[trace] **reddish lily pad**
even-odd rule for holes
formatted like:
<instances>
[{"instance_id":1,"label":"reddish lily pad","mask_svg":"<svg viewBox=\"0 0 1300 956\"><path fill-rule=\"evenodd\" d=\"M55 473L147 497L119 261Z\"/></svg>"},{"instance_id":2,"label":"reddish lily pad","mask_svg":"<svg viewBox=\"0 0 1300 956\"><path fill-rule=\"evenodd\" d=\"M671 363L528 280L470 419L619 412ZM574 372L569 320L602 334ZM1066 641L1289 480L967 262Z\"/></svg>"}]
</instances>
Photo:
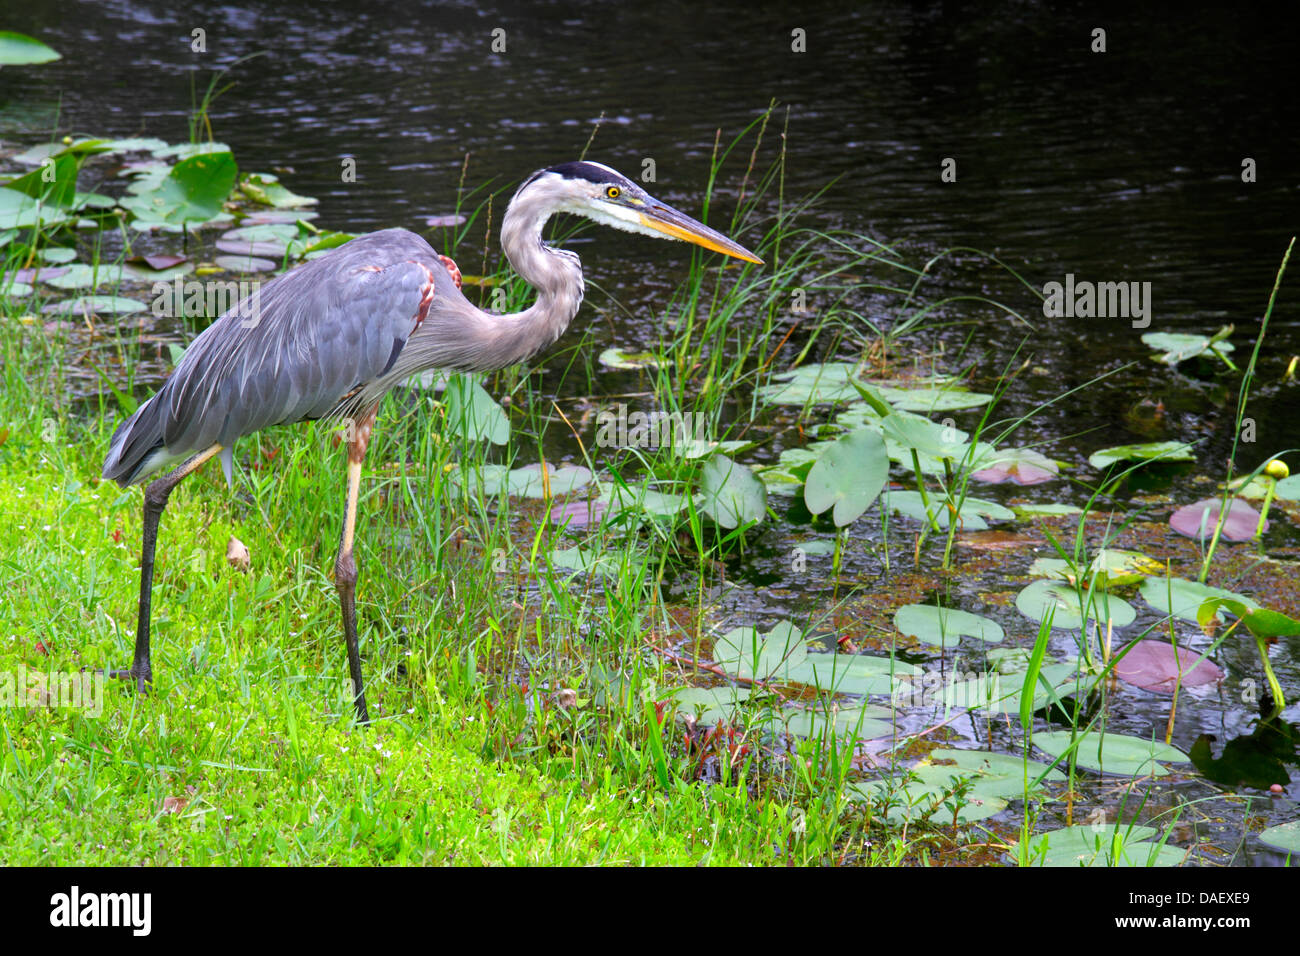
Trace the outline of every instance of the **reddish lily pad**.
<instances>
[{"instance_id":1,"label":"reddish lily pad","mask_svg":"<svg viewBox=\"0 0 1300 956\"><path fill-rule=\"evenodd\" d=\"M979 462L984 466L972 473L972 477L980 481L996 484L1011 481L1022 486L1037 484L1052 480L1058 476L1059 468L1053 460L1029 448L1001 449Z\"/></svg>"},{"instance_id":2,"label":"reddish lily pad","mask_svg":"<svg viewBox=\"0 0 1300 956\"><path fill-rule=\"evenodd\" d=\"M125 260L129 264L139 266L155 271L165 271L188 261L187 257L183 255L177 255L159 254L161 255L135 256Z\"/></svg>"},{"instance_id":3,"label":"reddish lily pad","mask_svg":"<svg viewBox=\"0 0 1300 956\"><path fill-rule=\"evenodd\" d=\"M1169 523L1174 530L1186 536L1203 541L1212 537L1219 519L1221 504L1221 499L1205 499L1179 509L1170 517ZM1259 524L1260 514L1244 500L1233 498L1230 502L1220 537L1233 541L1243 541L1253 539ZM1264 530L1268 530L1268 522L1264 522Z\"/></svg>"},{"instance_id":4,"label":"reddish lily pad","mask_svg":"<svg viewBox=\"0 0 1300 956\"><path fill-rule=\"evenodd\" d=\"M1213 683L1223 679L1223 670L1209 660L1202 660L1198 654L1183 647L1175 648L1170 644L1155 640L1138 641L1115 665L1115 672L1122 680L1141 688L1161 693L1172 694L1181 674L1181 687L1191 687Z\"/></svg>"}]
</instances>

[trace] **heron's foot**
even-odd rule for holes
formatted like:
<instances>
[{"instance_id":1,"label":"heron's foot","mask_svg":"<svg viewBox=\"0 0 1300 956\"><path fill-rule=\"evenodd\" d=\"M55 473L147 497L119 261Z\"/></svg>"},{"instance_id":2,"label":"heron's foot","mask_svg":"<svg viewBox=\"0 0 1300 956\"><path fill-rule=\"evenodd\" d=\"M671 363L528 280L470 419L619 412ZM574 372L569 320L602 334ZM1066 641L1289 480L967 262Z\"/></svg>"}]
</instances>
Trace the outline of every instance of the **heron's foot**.
<instances>
[{"instance_id":1,"label":"heron's foot","mask_svg":"<svg viewBox=\"0 0 1300 956\"><path fill-rule=\"evenodd\" d=\"M148 693L152 685L152 677L151 670L143 670L138 672L133 668L125 670L109 670L104 672L110 679L135 680L137 692L143 695Z\"/></svg>"}]
</instances>

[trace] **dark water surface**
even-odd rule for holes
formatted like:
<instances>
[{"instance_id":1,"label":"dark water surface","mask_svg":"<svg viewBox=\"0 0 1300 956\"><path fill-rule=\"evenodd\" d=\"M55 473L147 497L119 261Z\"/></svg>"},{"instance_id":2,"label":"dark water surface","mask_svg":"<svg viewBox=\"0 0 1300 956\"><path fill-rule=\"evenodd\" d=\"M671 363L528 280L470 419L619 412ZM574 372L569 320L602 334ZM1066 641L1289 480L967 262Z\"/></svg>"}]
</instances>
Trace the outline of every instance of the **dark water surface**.
<instances>
[{"instance_id":1,"label":"dark water surface","mask_svg":"<svg viewBox=\"0 0 1300 956\"><path fill-rule=\"evenodd\" d=\"M211 114L214 133L248 169L291 168L282 178L294 191L320 197L321 224L357 232L397 225L423 230L425 216L450 209L466 152L471 153L469 181L506 189L535 168L577 157L599 115L606 116L590 155L634 175L653 158L660 197L698 212L716 132L730 140L772 100L789 107L787 194L800 197L835 181L812 223L861 231L925 257L946 247L966 245L996 253L1037 286L1066 278L1152 283L1152 331L1210 332L1236 322L1238 349L1247 348L1287 241L1300 225L1300 111L1296 33L1284 22L1256 20L1238 10L1092 14L1082 5L815 5L792 14L788 5L497 3L177 3L110 1L8 3L7 24L39 36L65 54L58 63L0 73L0 102L59 102L61 131L187 139L192 83L202 92L213 69L265 50L236 68ZM1039 319L1030 339L1035 359L1055 374L1022 394L1027 407L1104 369L1146 357L1139 330L1117 319ZM583 249L588 275L634 304L660 299L680 273L683 253L605 231ZM1121 421L1125 407L1158 393L1166 375L1146 369L1039 421L1057 435ZM1255 411L1269 450L1300 445L1300 404L1293 389L1261 389ZM1284 292L1265 351L1262 382L1275 382L1300 344L1295 296ZM978 320L975 342L992 347L989 376L1026 333L993 315L950 316ZM1106 28L1108 53L1090 53L1091 29ZM956 159L958 182L940 183L940 162ZM357 160L358 182L340 182L344 157ZM955 288L975 293L987 271L962 278ZM1258 182L1241 183L1241 162L1256 160ZM794 28L806 29L807 53L791 52ZM190 51L194 29L206 31L207 54ZM505 30L505 53L490 50L497 29ZM1012 304L1028 313L1036 304L1023 292ZM1221 431L1211 455L1226 451Z\"/></svg>"},{"instance_id":2,"label":"dark water surface","mask_svg":"<svg viewBox=\"0 0 1300 956\"><path fill-rule=\"evenodd\" d=\"M989 268L963 268L940 278L950 292L995 294L1032 317L1030 332L983 308L943 313L975 324L944 334L949 345L970 338L986 386L1024 339L1041 374L1022 377L1005 409L1017 413L1129 361L1139 365L1034 418L1022 440L1050 440L1049 455L1075 459L1103 445L1164 439L1201 440L1200 462L1220 476L1230 441L1236 379L1195 381L1147 362L1141 331L1209 333L1235 322L1237 355L1244 366L1286 244L1300 228L1300 46L1293 23L1255 20L1246 11L1147 13L1130 5L1105 15L1081 4L791 5L787 4L313 3L7 2L3 26L38 36L64 57L40 68L0 71L0 107L58 104L60 133L188 139L192 81L202 92L213 70L260 51L268 52L235 67L211 114L214 134L247 170L278 170L292 191L320 198L320 226L358 232L398 225L423 231L425 217L451 210L465 153L471 154L469 181L506 189L536 168L578 157L598 116L605 116L589 155L634 176L649 157L658 167L653 193L693 214L699 211L717 130L727 142L774 101L789 109L787 195L798 198L833 183L808 224L852 229L903 248L915 264L950 246L972 246L995 253L1035 285L1064 280L1151 282L1154 315L1145 331L1122 319L1044 319L1034 298ZM683 250L604 230L580 242L587 275L632 306L609 336L609 345L654 338L654 308L683 275ZM1251 406L1258 442L1240 450L1241 465L1300 444L1300 386L1281 382L1288 359L1300 351L1299 258L1280 294ZM1250 713L1210 706L1182 733L1245 733ZM1129 412L1144 401L1164 402L1169 414L1158 433L1130 426ZM780 588L760 587L750 610L789 611ZM721 190L720 212L729 215L742 158ZM1300 682L1289 656L1276 664L1290 695ZM940 182L940 162L950 156L957 162L957 182ZM12 131L5 138L39 142L49 127ZM1106 28L1108 53L1092 54L1090 31ZM190 52L191 30L206 30L207 54ZM356 158L358 181L341 182L341 161ZM807 53L790 51L794 28L807 30ZM1257 182L1242 183L1242 160L1257 163ZM505 30L506 52L490 51L497 28ZM1259 670L1248 647L1238 673ZM778 140L769 134L763 160L771 160ZM1144 728L1162 711L1138 714Z\"/></svg>"}]
</instances>

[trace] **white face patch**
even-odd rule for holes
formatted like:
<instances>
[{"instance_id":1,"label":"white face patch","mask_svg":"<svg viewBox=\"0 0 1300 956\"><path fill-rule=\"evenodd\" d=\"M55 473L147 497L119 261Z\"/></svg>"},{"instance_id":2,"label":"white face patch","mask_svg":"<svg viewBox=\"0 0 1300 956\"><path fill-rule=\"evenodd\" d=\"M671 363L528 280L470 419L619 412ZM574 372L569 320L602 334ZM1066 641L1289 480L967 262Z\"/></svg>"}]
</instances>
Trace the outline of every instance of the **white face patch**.
<instances>
[{"instance_id":1,"label":"white face patch","mask_svg":"<svg viewBox=\"0 0 1300 956\"><path fill-rule=\"evenodd\" d=\"M661 232L651 229L644 225L640 214L634 210L614 204L603 202L599 199L593 199L586 203L576 204L566 210L590 219L601 224L626 231L662 238L669 238Z\"/></svg>"}]
</instances>

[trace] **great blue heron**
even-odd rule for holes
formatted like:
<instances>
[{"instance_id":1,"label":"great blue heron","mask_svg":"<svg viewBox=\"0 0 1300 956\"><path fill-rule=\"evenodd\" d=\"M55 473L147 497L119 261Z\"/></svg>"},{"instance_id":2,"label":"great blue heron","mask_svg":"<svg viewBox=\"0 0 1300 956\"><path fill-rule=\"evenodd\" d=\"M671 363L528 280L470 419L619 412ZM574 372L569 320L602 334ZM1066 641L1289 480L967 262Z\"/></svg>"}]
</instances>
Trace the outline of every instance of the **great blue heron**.
<instances>
[{"instance_id":1,"label":"great blue heron","mask_svg":"<svg viewBox=\"0 0 1300 956\"><path fill-rule=\"evenodd\" d=\"M152 581L158 524L173 487L218 453L229 477L233 442L270 425L327 417L348 421L347 497L335 573L358 719L368 721L356 630L354 535L361 466L381 398L410 375L429 369L484 371L513 366L556 341L582 304L584 284L578 255L543 243L543 225L554 212L574 213L622 230L687 241L756 264L762 260L735 242L648 195L642 188L606 165L581 160L540 170L523 183L505 210L500 243L512 267L538 291L535 303L519 314L493 314L474 307L461 292L454 262L436 254L424 239L404 229L390 229L363 236L266 284L253 310L246 303L230 309L196 338L162 388L115 430L102 474L126 487L179 462L179 467L149 483L144 495L141 578L137 634L132 667L112 675L135 680L141 693L152 680L149 643Z\"/></svg>"}]
</instances>

